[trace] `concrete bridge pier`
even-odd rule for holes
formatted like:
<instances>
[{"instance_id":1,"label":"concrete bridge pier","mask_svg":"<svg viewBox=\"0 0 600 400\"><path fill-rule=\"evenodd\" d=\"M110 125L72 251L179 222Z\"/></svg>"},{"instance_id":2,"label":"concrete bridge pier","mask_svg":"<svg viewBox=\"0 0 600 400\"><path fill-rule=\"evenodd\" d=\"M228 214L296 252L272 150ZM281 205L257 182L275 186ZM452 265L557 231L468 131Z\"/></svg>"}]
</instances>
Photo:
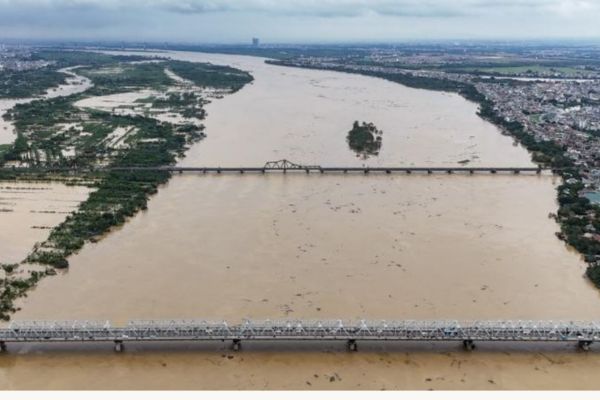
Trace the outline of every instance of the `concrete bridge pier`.
<instances>
[{"instance_id":1,"label":"concrete bridge pier","mask_svg":"<svg viewBox=\"0 0 600 400\"><path fill-rule=\"evenodd\" d=\"M357 340L351 339L349 341L348 339L347 346L348 350L354 352L358 351L358 349L356 341Z\"/></svg>"},{"instance_id":2,"label":"concrete bridge pier","mask_svg":"<svg viewBox=\"0 0 600 400\"><path fill-rule=\"evenodd\" d=\"M471 351L475 350L475 345L473 340L467 339L469 340L463 340L463 346L466 351Z\"/></svg>"},{"instance_id":3,"label":"concrete bridge pier","mask_svg":"<svg viewBox=\"0 0 600 400\"><path fill-rule=\"evenodd\" d=\"M0 353L8 352L7 351L7 346L5 342L1 341L0 342Z\"/></svg>"},{"instance_id":4,"label":"concrete bridge pier","mask_svg":"<svg viewBox=\"0 0 600 400\"><path fill-rule=\"evenodd\" d=\"M115 341L114 342L114 348L115 352L120 353L124 351L124 348L123 341L117 340Z\"/></svg>"},{"instance_id":5,"label":"concrete bridge pier","mask_svg":"<svg viewBox=\"0 0 600 400\"><path fill-rule=\"evenodd\" d=\"M232 350L235 351L240 351L241 349L241 340L239 339L233 339L232 344Z\"/></svg>"},{"instance_id":6,"label":"concrete bridge pier","mask_svg":"<svg viewBox=\"0 0 600 400\"><path fill-rule=\"evenodd\" d=\"M583 341L579 341L578 344L579 349L586 352L590 350L590 348L593 343L592 341L582 340Z\"/></svg>"}]
</instances>

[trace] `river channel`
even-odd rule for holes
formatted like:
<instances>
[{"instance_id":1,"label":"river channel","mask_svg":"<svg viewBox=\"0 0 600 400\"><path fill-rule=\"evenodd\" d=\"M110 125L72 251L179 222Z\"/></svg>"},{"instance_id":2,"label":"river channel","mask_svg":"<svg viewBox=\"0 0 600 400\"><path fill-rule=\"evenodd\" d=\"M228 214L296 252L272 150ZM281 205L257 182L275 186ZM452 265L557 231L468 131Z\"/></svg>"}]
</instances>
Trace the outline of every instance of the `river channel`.
<instances>
[{"instance_id":1,"label":"river channel","mask_svg":"<svg viewBox=\"0 0 600 400\"><path fill-rule=\"evenodd\" d=\"M558 226L547 214L556 211L556 178L548 175L433 175L365 175L273 174L265 175L177 175L150 200L148 209L96 244L89 244L71 259L68 272L44 280L19 305L15 319L105 319L121 325L130 319L205 319L238 322L244 319L491 319L600 320L600 293L584 278L585 264L555 236ZM0 388L105 389L519 389L597 388L600 352L580 353L570 346L481 345L476 352L465 353L456 345L361 344L358 353L346 353L343 344L247 344L241 353L232 353L225 344L129 345L124 354L114 354L109 344L90 347L23 345L0 357ZM226 64L252 72L256 81L240 91L207 105L206 139L195 145L179 163L186 166L261 166L267 161L285 158L299 163L329 166L391 165L457 165L462 161L474 166L532 166L529 154L492 125L476 117L477 106L454 94L412 89L383 80L356 75L271 66L259 58L179 52L167 54L176 59ZM372 122L384 132L381 155L364 161L350 152L344 138L355 120Z\"/></svg>"}]
</instances>

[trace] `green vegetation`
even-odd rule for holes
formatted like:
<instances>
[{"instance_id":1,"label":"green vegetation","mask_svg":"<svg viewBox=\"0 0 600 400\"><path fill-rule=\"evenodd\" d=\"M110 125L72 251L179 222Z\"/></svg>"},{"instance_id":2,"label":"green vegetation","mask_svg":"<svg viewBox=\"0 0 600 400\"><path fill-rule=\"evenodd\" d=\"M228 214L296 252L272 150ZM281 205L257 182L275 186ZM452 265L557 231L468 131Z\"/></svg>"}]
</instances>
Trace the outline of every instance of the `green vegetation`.
<instances>
[{"instance_id":1,"label":"green vegetation","mask_svg":"<svg viewBox=\"0 0 600 400\"><path fill-rule=\"evenodd\" d=\"M109 94L149 88L164 91L165 95L141 100L140 105L151 103L154 108L201 120L205 117L204 107L206 100L192 89L173 88L174 83L165 72L166 68L185 72L187 79L228 92L237 90L252 79L249 75L235 69L199 64L164 61L132 64L110 56L96 56L91 53L70 52L63 56L56 54L52 55L60 65L88 64L77 71L89 77L95 86L82 94L35 101L18 105L7 113L6 117L14 122L17 132L17 139L12 145L0 147L0 163L17 160L27 162L34 170L25 175L10 169L0 170L0 179L63 179L74 184L85 184L95 189L86 201L61 224L52 230L47 240L37 246L20 265L11 268L15 270L27 262L49 266L46 273L30 273L28 278L17 279L7 275L0 287L0 318L6 319L13 308L13 300L23 295L44 276L53 273L53 268L68 268L67 257L82 248L87 241L94 241L146 207L149 197L157 192L159 185L166 183L172 174L164 171L91 171L99 165L118 166L160 167L174 164L190 145L204 137L202 124L190 122L175 124L158 121L145 113L134 115L118 115L103 111L77 108L74 103L90 95ZM35 167L74 167L79 171L75 176L35 170ZM125 135L114 137L117 128ZM118 139L121 145L109 144Z\"/></svg>"},{"instance_id":2,"label":"green vegetation","mask_svg":"<svg viewBox=\"0 0 600 400\"><path fill-rule=\"evenodd\" d=\"M0 98L23 98L32 97L44 94L48 89L65 83L67 75L57 71L52 67L47 67L39 69L24 71L0 71Z\"/></svg>"},{"instance_id":3,"label":"green vegetation","mask_svg":"<svg viewBox=\"0 0 600 400\"><path fill-rule=\"evenodd\" d=\"M371 123L362 122L360 125L358 121L354 121L353 128L348 133L347 138L347 142L350 148L361 158L366 159L370 156L374 156L378 155L382 145L382 136L383 132L377 129L375 125Z\"/></svg>"},{"instance_id":4,"label":"green vegetation","mask_svg":"<svg viewBox=\"0 0 600 400\"><path fill-rule=\"evenodd\" d=\"M3 264L2 267L6 272L8 267L10 268L11 272L7 272L5 278L0 280L0 320L8 321L10 318L10 314L17 311L13 303L15 299L26 296L27 291L36 285L44 276L51 275L53 272L46 271L44 272L32 271L27 278L18 278L12 276L12 272L16 266Z\"/></svg>"},{"instance_id":5,"label":"green vegetation","mask_svg":"<svg viewBox=\"0 0 600 400\"><path fill-rule=\"evenodd\" d=\"M103 95L126 92L140 88L162 89L173 83L164 71L165 67L164 63L152 63L126 64L111 64L108 68L114 68L114 73L110 73L110 69L106 72L95 68L80 68L76 72L90 79L95 86L87 92L91 95Z\"/></svg>"},{"instance_id":6,"label":"green vegetation","mask_svg":"<svg viewBox=\"0 0 600 400\"><path fill-rule=\"evenodd\" d=\"M211 87L223 89L227 89L234 92L240 89L245 85L254 79L249 73L225 66L218 66L210 64L197 64L188 62L176 61L169 61L168 68L177 75L194 83L195 85L203 87Z\"/></svg>"}]
</instances>

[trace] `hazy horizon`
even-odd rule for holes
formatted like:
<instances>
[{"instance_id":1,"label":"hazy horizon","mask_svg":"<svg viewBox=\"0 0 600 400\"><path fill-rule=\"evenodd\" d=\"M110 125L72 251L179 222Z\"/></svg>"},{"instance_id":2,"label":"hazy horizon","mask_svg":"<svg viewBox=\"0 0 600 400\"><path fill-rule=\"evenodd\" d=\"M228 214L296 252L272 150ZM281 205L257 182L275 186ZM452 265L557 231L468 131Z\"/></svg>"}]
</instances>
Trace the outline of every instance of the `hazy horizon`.
<instances>
[{"instance_id":1,"label":"hazy horizon","mask_svg":"<svg viewBox=\"0 0 600 400\"><path fill-rule=\"evenodd\" d=\"M0 0L0 25L2 29L0 40L93 41L168 42L203 44L247 44L252 37L259 37L263 43L281 44L382 43L449 40L465 41L556 40L576 40L587 41L600 39L600 2L588 0L369 0L159 0Z\"/></svg>"}]
</instances>

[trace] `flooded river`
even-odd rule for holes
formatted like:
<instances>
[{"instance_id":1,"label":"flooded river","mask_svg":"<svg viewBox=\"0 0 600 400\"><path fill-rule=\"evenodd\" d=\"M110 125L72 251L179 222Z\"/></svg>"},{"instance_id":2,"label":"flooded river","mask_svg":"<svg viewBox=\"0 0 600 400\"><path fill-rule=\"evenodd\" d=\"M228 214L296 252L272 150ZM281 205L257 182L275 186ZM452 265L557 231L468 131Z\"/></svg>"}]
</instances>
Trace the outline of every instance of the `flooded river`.
<instances>
[{"instance_id":1,"label":"flooded river","mask_svg":"<svg viewBox=\"0 0 600 400\"><path fill-rule=\"evenodd\" d=\"M70 259L70 271L45 280L20 303L15 319L107 319L119 324L131 319L201 318L237 322L243 319L600 319L600 294L584 278L585 263L553 235L559 228L547 215L556 211L555 190L558 180L550 176L447 176L275 174L206 176L192 174L176 176L150 200L148 209L96 244L90 244ZM225 344L128 345L126 353L115 355L107 343L82 351L75 346L11 346L12 352L0 356L0 388L159 389L400 389L597 388L600 352L579 353L569 346L482 345L475 353L464 353L457 345L361 344L359 353L345 353L343 343L309 347L305 344L247 344L241 353L232 353ZM198 166L262 165L266 161L283 158L301 163L328 165L454 165L467 159L471 165L531 166L528 153L476 115L476 106L456 95L412 89L378 79L338 73L269 66L256 58L188 53L170 53L174 58L227 64L253 72L255 83L208 106L207 138L193 147L180 164ZM361 161L348 149L344 139L354 120L373 122L384 134L381 156Z\"/></svg>"}]
</instances>

